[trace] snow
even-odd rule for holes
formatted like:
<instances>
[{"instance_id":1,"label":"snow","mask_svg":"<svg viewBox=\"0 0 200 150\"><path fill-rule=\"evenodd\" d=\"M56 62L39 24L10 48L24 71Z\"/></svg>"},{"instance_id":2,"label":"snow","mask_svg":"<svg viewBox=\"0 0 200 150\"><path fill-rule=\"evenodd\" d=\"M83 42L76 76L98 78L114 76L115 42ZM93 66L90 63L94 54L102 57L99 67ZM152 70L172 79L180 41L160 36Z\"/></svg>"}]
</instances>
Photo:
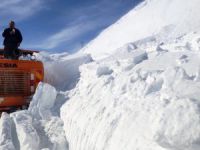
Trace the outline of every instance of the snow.
<instances>
[{"instance_id":1,"label":"snow","mask_svg":"<svg viewBox=\"0 0 200 150\"><path fill-rule=\"evenodd\" d=\"M0 126L0 136L1 134L0 143L0 149L3 150L7 149L8 150L15 150L14 144L12 143L12 139L13 141L11 130L12 132L12 121L9 117L8 114L4 113L1 115Z\"/></svg>"},{"instance_id":2,"label":"snow","mask_svg":"<svg viewBox=\"0 0 200 150\"><path fill-rule=\"evenodd\" d=\"M48 148L53 150L68 149L68 143L65 137L65 133L63 129L63 122L60 117L51 112L55 104L61 99L57 95L61 94L56 91L55 88L47 84L40 83L37 90L29 109L28 110L20 111L13 113L9 115L5 113L2 114L0 127L1 131L1 136L0 149L5 150L32 150L36 150ZM50 97L48 96L50 93Z\"/></svg>"},{"instance_id":3,"label":"snow","mask_svg":"<svg viewBox=\"0 0 200 150\"><path fill-rule=\"evenodd\" d=\"M68 102L64 104L61 110L61 117L64 121L64 125L66 136L70 145L70 149L77 150L103 150L123 149L130 150L134 149L143 150L166 150L170 149L179 150L196 150L200 148L199 141L200 143L200 112L199 108L200 100L200 84L199 80L200 54L200 43L197 44L200 37L200 33L189 33L175 42L165 43L161 45L153 45L151 41L145 40L135 47L124 46L121 53L117 52L107 58L87 64L81 66L81 78L75 89L72 90ZM198 49L188 48L187 45L191 45L196 42ZM147 50L142 52L141 48Z\"/></svg>"},{"instance_id":4,"label":"snow","mask_svg":"<svg viewBox=\"0 0 200 150\"><path fill-rule=\"evenodd\" d=\"M38 117L38 119L42 119L46 120L50 119L52 115L51 112L51 108L53 108L56 99L57 93L57 92L55 88L46 84L40 84L37 89L37 91L33 98L28 110L30 111L32 115Z\"/></svg>"},{"instance_id":5,"label":"snow","mask_svg":"<svg viewBox=\"0 0 200 150\"><path fill-rule=\"evenodd\" d=\"M93 61L91 60L93 59L89 56L91 55L79 53L74 55L62 54L58 55L52 54L54 55L50 55L47 53L41 53L37 55L36 54L37 59L43 61L45 74L45 82L46 82L54 86L57 90L61 90L64 91L72 89L76 84L78 81L80 75L79 68L80 65L83 64Z\"/></svg>"},{"instance_id":6,"label":"snow","mask_svg":"<svg viewBox=\"0 0 200 150\"><path fill-rule=\"evenodd\" d=\"M104 31L95 39L84 48L75 54L71 55L67 53L57 54L51 54L44 52L35 55L35 58L43 62L45 71L45 83L40 83L32 100L28 110L18 111L11 114L3 113L0 120L0 149L5 150L69 150L142 150L200 150L200 29L200 24L199 7L200 1L196 0L146 0L126 15L113 25Z\"/></svg>"},{"instance_id":7,"label":"snow","mask_svg":"<svg viewBox=\"0 0 200 150\"><path fill-rule=\"evenodd\" d=\"M12 114L13 115L13 119L16 126L16 132L18 136L19 142L20 149L39 149L39 136L36 131L36 130L33 126L33 119L31 115L29 115L29 113L25 111L23 112L24 111Z\"/></svg>"},{"instance_id":8,"label":"snow","mask_svg":"<svg viewBox=\"0 0 200 150\"><path fill-rule=\"evenodd\" d=\"M60 108L68 99L68 92L63 92L58 90L64 90L72 88L76 82L78 82L80 74L79 70L79 66L88 62L93 61L89 55L83 54L70 55L66 54L53 54L51 55L43 52L39 54L35 54L36 60L42 60L44 65L45 71L45 81L49 83L49 84L41 82L38 86L35 94L32 99L31 103L28 109L23 111L18 111L9 115L5 113L2 114L0 125L0 135L1 139L0 144L0 149L7 150L5 149L14 150L35 150L44 149L55 150L68 149L68 143L65 136L65 132L63 128L63 122L60 117Z\"/></svg>"},{"instance_id":9,"label":"snow","mask_svg":"<svg viewBox=\"0 0 200 150\"><path fill-rule=\"evenodd\" d=\"M145 0L141 4L124 16L118 21L108 28L103 31L99 36L92 41L85 47L81 50L92 55L93 59L98 60L106 57L112 54L115 50L128 43L142 39L153 35L157 39L161 42L163 41L170 40L189 32L194 31L199 31L200 27L200 8L199 10L200 0L189 0L191 1L185 0Z\"/></svg>"}]
</instances>

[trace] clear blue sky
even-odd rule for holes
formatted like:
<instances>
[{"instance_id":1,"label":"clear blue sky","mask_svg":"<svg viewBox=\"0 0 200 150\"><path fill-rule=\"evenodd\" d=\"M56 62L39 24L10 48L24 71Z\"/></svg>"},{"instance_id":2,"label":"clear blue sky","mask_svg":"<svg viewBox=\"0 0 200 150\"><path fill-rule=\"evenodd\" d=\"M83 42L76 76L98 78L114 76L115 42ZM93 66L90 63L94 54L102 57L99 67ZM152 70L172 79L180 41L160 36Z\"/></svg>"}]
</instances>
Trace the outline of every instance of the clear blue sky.
<instances>
[{"instance_id":1,"label":"clear blue sky","mask_svg":"<svg viewBox=\"0 0 200 150\"><path fill-rule=\"evenodd\" d=\"M125 14L142 0L1 0L0 7L0 27L1 33L8 25L9 20L14 20L16 23L16 27L20 29L23 35L24 39L21 47L24 48L43 50L51 52L71 52L71 53L76 51L93 39L104 29L116 21ZM0 39L2 42L2 36Z\"/></svg>"}]
</instances>

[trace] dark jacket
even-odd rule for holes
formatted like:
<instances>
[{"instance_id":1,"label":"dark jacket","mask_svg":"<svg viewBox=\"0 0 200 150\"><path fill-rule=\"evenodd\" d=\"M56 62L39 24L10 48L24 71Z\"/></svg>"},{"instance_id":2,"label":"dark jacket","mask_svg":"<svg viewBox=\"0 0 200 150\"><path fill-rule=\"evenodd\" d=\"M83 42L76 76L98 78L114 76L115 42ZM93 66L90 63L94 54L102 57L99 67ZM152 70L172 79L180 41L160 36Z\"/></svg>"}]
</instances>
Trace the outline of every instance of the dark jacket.
<instances>
[{"instance_id":1,"label":"dark jacket","mask_svg":"<svg viewBox=\"0 0 200 150\"><path fill-rule=\"evenodd\" d=\"M18 47L22 41L23 39L21 33L18 29L14 28L15 32L11 32L14 30L10 28L6 28L8 29L5 29L3 33L2 34L3 38L4 36L4 40L3 45L6 47Z\"/></svg>"}]
</instances>

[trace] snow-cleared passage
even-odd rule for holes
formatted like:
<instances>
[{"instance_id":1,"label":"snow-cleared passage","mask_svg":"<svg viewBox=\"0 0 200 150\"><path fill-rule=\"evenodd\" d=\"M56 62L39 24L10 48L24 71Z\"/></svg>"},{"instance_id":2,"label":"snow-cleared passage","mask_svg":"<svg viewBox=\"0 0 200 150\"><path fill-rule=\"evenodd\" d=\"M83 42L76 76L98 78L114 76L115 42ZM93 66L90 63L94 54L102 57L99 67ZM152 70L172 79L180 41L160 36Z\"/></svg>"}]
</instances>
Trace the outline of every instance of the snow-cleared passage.
<instances>
[{"instance_id":1,"label":"snow-cleared passage","mask_svg":"<svg viewBox=\"0 0 200 150\"><path fill-rule=\"evenodd\" d=\"M112 55L104 59L81 66L81 76L80 81L74 90L70 91L69 101L65 103L61 110L61 117L64 122L65 133L68 140L70 149L75 150L112 150L116 149L131 150L196 150L200 149L200 78L199 74L200 70L200 33L191 33L179 38L174 42L158 44L154 41L147 41L145 40L127 45L118 50ZM136 48L130 45L136 45Z\"/></svg>"},{"instance_id":2,"label":"snow-cleared passage","mask_svg":"<svg viewBox=\"0 0 200 150\"><path fill-rule=\"evenodd\" d=\"M10 114L3 113L0 120L0 150L39 150L43 149L48 150L68 150L68 144L63 127L63 122L60 118L60 108L68 99L68 92L59 92L58 89L63 90L69 89L73 87L79 79L80 74L79 70L79 66L88 62L92 61L91 57L87 55L83 54L69 55L65 54L55 55L50 55L45 53L41 53L36 55L37 59L42 60L44 64L45 70L45 81L50 84L40 83L32 100L28 110L20 111ZM54 85L55 87L51 86Z\"/></svg>"}]
</instances>

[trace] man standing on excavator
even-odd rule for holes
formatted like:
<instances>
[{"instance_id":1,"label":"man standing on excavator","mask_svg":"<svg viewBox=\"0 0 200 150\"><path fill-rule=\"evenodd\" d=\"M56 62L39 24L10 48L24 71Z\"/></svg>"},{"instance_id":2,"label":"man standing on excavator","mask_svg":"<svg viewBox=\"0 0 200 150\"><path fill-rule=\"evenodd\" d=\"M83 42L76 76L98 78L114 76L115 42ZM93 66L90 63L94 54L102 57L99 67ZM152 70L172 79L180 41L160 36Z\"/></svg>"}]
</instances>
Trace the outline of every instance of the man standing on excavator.
<instances>
[{"instance_id":1,"label":"man standing on excavator","mask_svg":"<svg viewBox=\"0 0 200 150\"><path fill-rule=\"evenodd\" d=\"M19 29L15 28L15 23L14 21L10 21L9 26L9 28L6 28L2 34L2 35L4 38L3 44L4 46L4 57L10 59L17 59L19 54L18 49L18 48L20 45L23 39L21 33Z\"/></svg>"}]
</instances>

